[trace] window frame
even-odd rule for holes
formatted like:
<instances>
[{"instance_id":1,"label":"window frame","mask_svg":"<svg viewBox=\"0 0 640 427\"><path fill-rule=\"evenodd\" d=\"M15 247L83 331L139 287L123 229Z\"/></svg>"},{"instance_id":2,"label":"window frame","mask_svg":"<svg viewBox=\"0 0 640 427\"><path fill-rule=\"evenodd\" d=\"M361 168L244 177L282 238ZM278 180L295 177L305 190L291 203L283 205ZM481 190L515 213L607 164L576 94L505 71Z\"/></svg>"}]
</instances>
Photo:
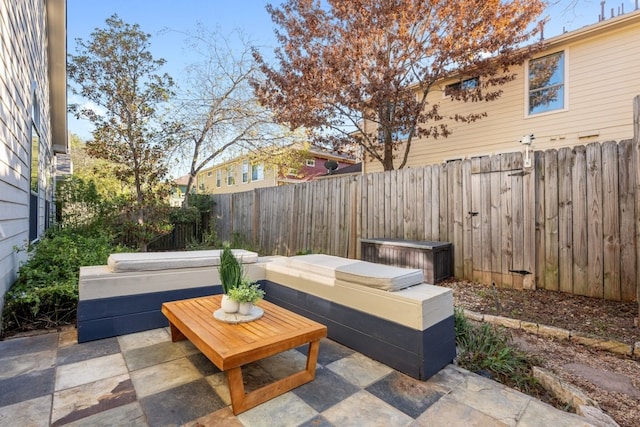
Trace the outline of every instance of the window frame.
<instances>
[{"instance_id":1,"label":"window frame","mask_svg":"<svg viewBox=\"0 0 640 427\"><path fill-rule=\"evenodd\" d=\"M221 171L222 170L218 169L216 171L216 188L220 188L221 186Z\"/></svg>"},{"instance_id":2,"label":"window frame","mask_svg":"<svg viewBox=\"0 0 640 427\"><path fill-rule=\"evenodd\" d=\"M39 240L41 230L40 223L40 204L41 198L44 199L46 208L46 194L40 190L43 183L43 178L41 172L41 158L43 154L41 149L42 141L40 126L41 117L39 100L35 92L35 86L32 94L31 117L31 128L29 152L29 165L30 163L29 176L29 242L33 243Z\"/></svg>"},{"instance_id":3,"label":"window frame","mask_svg":"<svg viewBox=\"0 0 640 427\"><path fill-rule=\"evenodd\" d=\"M251 181L260 181L264 180L264 164L262 163L251 164ZM255 171L255 176L254 174Z\"/></svg>"},{"instance_id":4,"label":"window frame","mask_svg":"<svg viewBox=\"0 0 640 427\"><path fill-rule=\"evenodd\" d=\"M462 79L450 84L446 84L443 91L443 98L451 98L452 96L448 91L448 89L454 86L460 85L462 90L468 90L477 88L480 83L480 79L476 76L477 77L466 78L468 79ZM464 87L464 83L475 81L475 85L472 87Z\"/></svg>"},{"instance_id":5,"label":"window frame","mask_svg":"<svg viewBox=\"0 0 640 427\"><path fill-rule=\"evenodd\" d=\"M235 169L233 165L227 167L227 186L231 186L235 185Z\"/></svg>"},{"instance_id":6,"label":"window frame","mask_svg":"<svg viewBox=\"0 0 640 427\"><path fill-rule=\"evenodd\" d=\"M249 177L249 161L247 160L243 160L242 165L242 183L245 184L250 182Z\"/></svg>"},{"instance_id":7,"label":"window frame","mask_svg":"<svg viewBox=\"0 0 640 427\"><path fill-rule=\"evenodd\" d=\"M310 167L314 167L316 166L316 162L315 159L306 159L305 162L305 166Z\"/></svg>"},{"instance_id":8,"label":"window frame","mask_svg":"<svg viewBox=\"0 0 640 427\"><path fill-rule=\"evenodd\" d=\"M569 96L568 89L569 85L568 72L569 52L567 48L555 51L527 60L524 72L525 77L524 82L524 114L525 118L534 118L564 112L569 110ZM531 92L530 87L530 68L531 62L558 54L562 55L562 64L563 68L562 73L562 93L563 103L562 107L539 112L530 112L530 96ZM546 87L534 89L539 90L546 88ZM551 85L547 87L557 86L559 85Z\"/></svg>"}]
</instances>

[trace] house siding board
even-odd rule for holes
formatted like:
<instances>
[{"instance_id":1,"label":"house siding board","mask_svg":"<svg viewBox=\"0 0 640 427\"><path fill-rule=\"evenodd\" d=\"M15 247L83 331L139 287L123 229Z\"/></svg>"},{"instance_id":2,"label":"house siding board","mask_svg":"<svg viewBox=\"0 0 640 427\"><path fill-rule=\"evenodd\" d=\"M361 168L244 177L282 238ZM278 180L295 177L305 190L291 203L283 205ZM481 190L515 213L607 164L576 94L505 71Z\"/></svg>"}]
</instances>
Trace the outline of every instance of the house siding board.
<instances>
[{"instance_id":1,"label":"house siding board","mask_svg":"<svg viewBox=\"0 0 640 427\"><path fill-rule=\"evenodd\" d=\"M637 77L637 71L640 67L640 11L628 13L628 19L599 32L593 32L578 39L567 38L554 43L537 56L560 51L565 51L566 78L565 83L567 109L538 115L527 116L525 87L526 69L524 65L511 68L518 78L500 87L504 92L498 100L487 103L466 103L443 98L441 90L429 95L429 102L439 102L441 107L440 113L444 115L451 113L487 112L488 116L473 123L448 122L452 134L445 139L414 140L407 166L413 167L439 163L452 159L509 152L521 149L518 140L524 135L533 133L536 137L534 144L536 150L544 150L612 140L620 141L633 138L633 97L640 94L640 81ZM382 167L379 161L366 161L364 169L366 173L382 171ZM398 158L394 163L396 167L400 164ZM601 25L609 25L605 20Z\"/></svg>"},{"instance_id":2,"label":"house siding board","mask_svg":"<svg viewBox=\"0 0 640 427\"><path fill-rule=\"evenodd\" d=\"M0 143L3 148L0 152L0 264L2 273L0 277L0 308L3 304L5 291L15 282L18 266L26 257L25 251L15 252L14 247L24 247L29 237L29 201L31 116L33 93L38 100L40 119L36 124L40 134L40 176L45 177L45 167L53 163L52 159L48 62L47 20L44 0L0 0L0 56ZM51 192L46 192L43 178L39 194L38 211L39 233L45 229L45 198L51 198Z\"/></svg>"}]
</instances>

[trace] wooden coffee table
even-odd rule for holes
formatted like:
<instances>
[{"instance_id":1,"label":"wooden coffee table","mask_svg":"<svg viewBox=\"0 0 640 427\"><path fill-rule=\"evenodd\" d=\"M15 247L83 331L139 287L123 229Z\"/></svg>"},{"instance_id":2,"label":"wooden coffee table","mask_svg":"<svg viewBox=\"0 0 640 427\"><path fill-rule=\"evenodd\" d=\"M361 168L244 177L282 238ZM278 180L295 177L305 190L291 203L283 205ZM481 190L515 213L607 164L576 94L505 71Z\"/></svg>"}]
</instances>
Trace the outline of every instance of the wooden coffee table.
<instances>
[{"instance_id":1,"label":"wooden coffee table","mask_svg":"<svg viewBox=\"0 0 640 427\"><path fill-rule=\"evenodd\" d=\"M238 414L310 381L314 380L320 339L326 337L328 331L325 326L266 301L261 301L259 305L264 311L264 315L259 319L248 323L230 324L216 320L213 316L213 312L220 308L221 294L216 296L206 297L163 303L161 312L169 319L172 341L188 339L220 369L226 373L234 414ZM308 343L309 347L305 371L300 371L246 394L244 388L241 366L297 347Z\"/></svg>"}]
</instances>

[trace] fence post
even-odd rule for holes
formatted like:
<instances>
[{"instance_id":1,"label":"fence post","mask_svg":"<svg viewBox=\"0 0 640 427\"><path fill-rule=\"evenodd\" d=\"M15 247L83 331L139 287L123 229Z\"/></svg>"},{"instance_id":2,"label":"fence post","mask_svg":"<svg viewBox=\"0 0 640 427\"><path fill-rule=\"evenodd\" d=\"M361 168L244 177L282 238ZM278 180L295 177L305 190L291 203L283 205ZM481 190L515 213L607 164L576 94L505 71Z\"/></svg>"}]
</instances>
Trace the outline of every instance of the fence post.
<instances>
[{"instance_id":1,"label":"fence post","mask_svg":"<svg viewBox=\"0 0 640 427\"><path fill-rule=\"evenodd\" d=\"M634 165L636 173L635 203L636 211L635 232L636 238L635 240L637 246L640 241L640 163L640 94L634 97L633 106L633 140L635 159ZM638 284L636 279L636 297L639 310L639 314L635 321L636 327L640 327L640 284ZM636 246L636 278L640 273L640 252Z\"/></svg>"}]
</instances>

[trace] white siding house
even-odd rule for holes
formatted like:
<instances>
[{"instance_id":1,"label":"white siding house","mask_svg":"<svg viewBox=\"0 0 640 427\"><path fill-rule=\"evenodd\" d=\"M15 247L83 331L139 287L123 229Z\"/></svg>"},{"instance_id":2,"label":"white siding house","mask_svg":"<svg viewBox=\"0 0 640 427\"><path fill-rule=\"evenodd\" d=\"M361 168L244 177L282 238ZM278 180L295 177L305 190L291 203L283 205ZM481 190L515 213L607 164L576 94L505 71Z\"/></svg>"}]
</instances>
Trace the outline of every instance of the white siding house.
<instances>
[{"instance_id":1,"label":"white siding house","mask_svg":"<svg viewBox=\"0 0 640 427\"><path fill-rule=\"evenodd\" d=\"M54 181L55 154L67 152L66 99L66 0L0 0L0 310L4 304L4 295L15 280L19 266L26 258L26 252L15 248L25 248L28 243L36 241L51 223L54 215Z\"/></svg>"}]
</instances>

